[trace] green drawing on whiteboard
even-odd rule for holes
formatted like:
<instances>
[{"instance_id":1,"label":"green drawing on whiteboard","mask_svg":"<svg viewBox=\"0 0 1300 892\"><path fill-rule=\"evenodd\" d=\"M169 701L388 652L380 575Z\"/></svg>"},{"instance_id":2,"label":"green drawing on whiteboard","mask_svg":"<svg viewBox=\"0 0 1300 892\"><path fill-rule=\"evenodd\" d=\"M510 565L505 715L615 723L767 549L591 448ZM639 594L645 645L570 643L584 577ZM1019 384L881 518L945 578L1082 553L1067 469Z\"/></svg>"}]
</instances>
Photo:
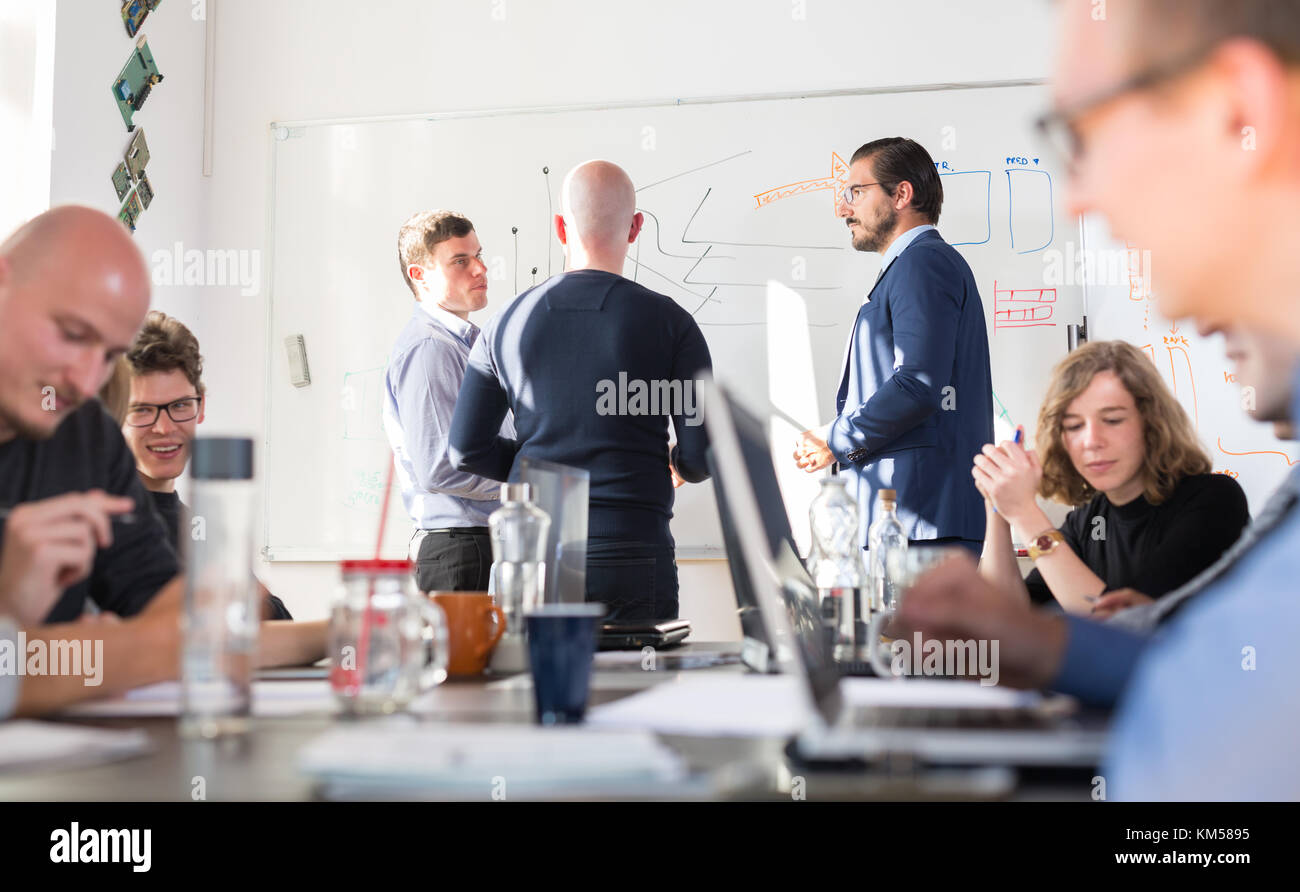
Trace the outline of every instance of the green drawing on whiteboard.
<instances>
[{"instance_id":1,"label":"green drawing on whiteboard","mask_svg":"<svg viewBox=\"0 0 1300 892\"><path fill-rule=\"evenodd\" d=\"M1005 406L998 397L996 392L992 392L993 397L1000 410L995 417L1005 419L1008 424L1014 426L1014 424Z\"/></svg>"}]
</instances>

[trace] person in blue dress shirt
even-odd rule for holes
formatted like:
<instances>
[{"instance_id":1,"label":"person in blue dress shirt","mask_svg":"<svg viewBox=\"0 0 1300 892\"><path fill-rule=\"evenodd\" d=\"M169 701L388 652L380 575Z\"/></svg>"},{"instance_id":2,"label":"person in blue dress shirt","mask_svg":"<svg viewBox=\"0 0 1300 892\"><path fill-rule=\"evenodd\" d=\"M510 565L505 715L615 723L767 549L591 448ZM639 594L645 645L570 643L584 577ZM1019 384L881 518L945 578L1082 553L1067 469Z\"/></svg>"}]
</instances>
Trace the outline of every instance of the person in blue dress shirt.
<instances>
[{"instance_id":1,"label":"person in blue dress shirt","mask_svg":"<svg viewBox=\"0 0 1300 892\"><path fill-rule=\"evenodd\" d=\"M499 506L498 482L455 469L448 457L449 430L469 354L481 330L468 317L486 306L488 281L480 243L470 219L448 210L419 212L406 221L398 233L398 254L403 277L415 300L412 315L393 345L385 375L383 423L393 454L403 502L415 528L410 543L410 558L416 562L416 582L420 591L487 591L492 559L487 517ZM512 432L509 417L500 425L504 434Z\"/></svg>"}]
</instances>

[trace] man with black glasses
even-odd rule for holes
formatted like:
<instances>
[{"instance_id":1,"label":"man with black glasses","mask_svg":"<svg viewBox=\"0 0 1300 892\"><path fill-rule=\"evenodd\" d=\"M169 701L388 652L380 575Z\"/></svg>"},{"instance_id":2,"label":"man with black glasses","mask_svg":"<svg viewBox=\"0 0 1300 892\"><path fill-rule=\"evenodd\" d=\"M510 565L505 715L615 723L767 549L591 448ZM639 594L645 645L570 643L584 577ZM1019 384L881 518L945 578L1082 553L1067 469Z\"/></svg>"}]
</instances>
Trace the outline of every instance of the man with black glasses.
<instances>
[{"instance_id":1,"label":"man with black glasses","mask_svg":"<svg viewBox=\"0 0 1300 892\"><path fill-rule=\"evenodd\" d=\"M855 321L837 392L836 418L822 430L802 433L793 456L798 466L811 474L838 461L859 504L861 543L865 549L878 490L895 489L899 517L909 540L960 545L979 555L985 533L984 503L962 466L993 437L991 371L983 305L970 266L936 231L943 200L942 183L927 149L911 139L892 137L867 142L852 155L848 187L841 196L836 213L845 220L855 250L882 254L881 270Z\"/></svg>"},{"instance_id":2,"label":"man with black glasses","mask_svg":"<svg viewBox=\"0 0 1300 892\"><path fill-rule=\"evenodd\" d=\"M189 534L191 523L189 508L181 502L174 482L186 469L197 425L202 422L206 389L202 377L203 361L197 338L182 322L161 312L151 310L123 360L124 375L114 377L113 385L127 391L119 398L106 400L112 412L115 403L121 403L121 431L136 461L137 472L163 522L168 539L180 558L185 558L182 543ZM280 599L264 591L264 619L287 620L294 619Z\"/></svg>"}]
</instances>

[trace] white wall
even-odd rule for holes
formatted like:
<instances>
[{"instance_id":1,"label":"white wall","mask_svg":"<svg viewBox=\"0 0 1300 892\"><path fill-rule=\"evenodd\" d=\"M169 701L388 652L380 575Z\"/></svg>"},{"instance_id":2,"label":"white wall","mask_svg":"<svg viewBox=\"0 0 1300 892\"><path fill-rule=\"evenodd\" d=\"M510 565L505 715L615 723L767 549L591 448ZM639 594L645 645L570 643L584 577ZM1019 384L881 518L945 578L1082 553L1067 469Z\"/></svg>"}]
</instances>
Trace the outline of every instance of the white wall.
<instances>
[{"instance_id":1,"label":"white wall","mask_svg":"<svg viewBox=\"0 0 1300 892\"><path fill-rule=\"evenodd\" d=\"M77 203L90 206L116 216L120 207L110 177L131 139L109 89L132 52L136 39L128 36L120 18L120 3L59 0L57 6L53 121L54 135L50 167L49 204ZM140 218L135 238L146 259L152 260L157 250L171 251L176 241L190 247L205 244L209 213L207 180L202 176L201 164L205 22L193 20L188 2L164 3L148 17L142 28L163 78L133 120L145 133L151 156L146 172L157 197ZM154 286L153 305L186 321L196 319L205 297L203 289Z\"/></svg>"},{"instance_id":2,"label":"white wall","mask_svg":"<svg viewBox=\"0 0 1300 892\"><path fill-rule=\"evenodd\" d=\"M51 5L26 3L19 0L0 0L0 132L6 136L0 143L0 171L6 171L6 184L0 191L0 241L23 222L48 208L54 77L55 8Z\"/></svg>"},{"instance_id":3,"label":"white wall","mask_svg":"<svg viewBox=\"0 0 1300 892\"><path fill-rule=\"evenodd\" d=\"M986 0L960 3L931 0L659 0L653 3L592 0L397 0L363 5L322 0L208 0L217 38L215 158L211 189L183 193L205 213L200 221L177 220L178 229L207 240L200 248L251 250L265 245L269 173L268 124L272 121L472 109L1035 77L1048 75L1051 5L1038 0ZM209 288L196 299L196 312L184 311L204 346L211 399L205 432L262 433L264 404L265 294L241 297L237 288ZM698 638L737 638L729 578L722 562L682 562L682 614L695 620ZM323 615L335 569L275 563L267 568L268 582L299 616ZM159 31L156 52L167 77L201 64L201 41L183 63ZM200 121L192 107L178 108L186 129L169 153L174 162L188 155ZM156 102L168 93L192 95L183 75L160 86ZM178 19L188 5L174 0L156 12ZM102 86L108 110L107 83L117 69L106 63ZM160 108L146 105L143 121L155 119ZM181 188L159 177L159 192ZM864 120L861 140L878 136ZM159 227L144 238L169 240ZM159 295L179 305L181 295Z\"/></svg>"}]
</instances>

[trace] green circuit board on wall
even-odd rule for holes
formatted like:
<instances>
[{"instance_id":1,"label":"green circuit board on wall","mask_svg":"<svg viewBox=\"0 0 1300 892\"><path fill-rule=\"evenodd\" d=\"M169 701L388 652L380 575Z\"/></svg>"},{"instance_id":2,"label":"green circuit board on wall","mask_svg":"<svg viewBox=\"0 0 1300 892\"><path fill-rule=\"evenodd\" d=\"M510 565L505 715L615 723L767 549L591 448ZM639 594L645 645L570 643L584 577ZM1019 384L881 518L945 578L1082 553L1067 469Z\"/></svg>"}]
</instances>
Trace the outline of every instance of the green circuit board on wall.
<instances>
[{"instance_id":1,"label":"green circuit board on wall","mask_svg":"<svg viewBox=\"0 0 1300 892\"><path fill-rule=\"evenodd\" d=\"M133 191L119 212L118 218L134 233L137 227L137 221L139 217L143 212L143 208L140 199L135 191Z\"/></svg>"},{"instance_id":2,"label":"green circuit board on wall","mask_svg":"<svg viewBox=\"0 0 1300 892\"><path fill-rule=\"evenodd\" d=\"M123 199L130 190L132 182L132 178L124 162L119 162L112 175L112 180L119 202Z\"/></svg>"},{"instance_id":3,"label":"green circuit board on wall","mask_svg":"<svg viewBox=\"0 0 1300 892\"><path fill-rule=\"evenodd\" d=\"M121 9L121 16L128 35L134 37L139 30L148 14L157 8L162 0L124 0Z\"/></svg>"},{"instance_id":4,"label":"green circuit board on wall","mask_svg":"<svg viewBox=\"0 0 1300 892\"><path fill-rule=\"evenodd\" d=\"M141 108L151 92L153 87L163 79L148 45L145 35L141 34L137 40L131 56L113 83L111 89L128 131L134 131L133 114Z\"/></svg>"},{"instance_id":5,"label":"green circuit board on wall","mask_svg":"<svg viewBox=\"0 0 1300 892\"><path fill-rule=\"evenodd\" d=\"M146 174L141 171L136 188L136 194L145 209L149 208L154 196L153 190Z\"/></svg>"},{"instance_id":6,"label":"green circuit board on wall","mask_svg":"<svg viewBox=\"0 0 1300 892\"><path fill-rule=\"evenodd\" d=\"M124 159L127 167L132 178L138 180L143 173L150 159L150 155L143 128L135 132L128 146Z\"/></svg>"}]
</instances>

